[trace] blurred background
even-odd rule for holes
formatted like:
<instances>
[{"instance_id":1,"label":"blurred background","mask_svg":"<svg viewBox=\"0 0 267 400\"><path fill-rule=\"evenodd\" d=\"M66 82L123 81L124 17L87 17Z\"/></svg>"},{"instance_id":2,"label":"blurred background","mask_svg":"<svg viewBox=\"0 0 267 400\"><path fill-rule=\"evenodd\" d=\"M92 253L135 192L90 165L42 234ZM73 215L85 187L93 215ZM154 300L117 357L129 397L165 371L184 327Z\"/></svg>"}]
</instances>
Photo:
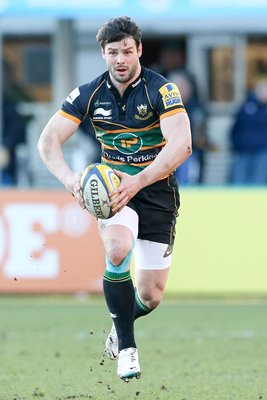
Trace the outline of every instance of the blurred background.
<instances>
[{"instance_id":1,"label":"blurred background","mask_svg":"<svg viewBox=\"0 0 267 400\"><path fill-rule=\"evenodd\" d=\"M99 3L88 0L69 1L53 0L0 0L0 213L0 292L101 292L101 275L105 263L94 220L79 208L42 164L36 149L37 142L42 129L72 89L95 78L106 69L95 36L102 23L114 16L127 15L136 20L143 32L143 49L142 64L157 71L178 85L191 121L193 140L193 156L175 173L180 183L182 200L172 273L167 290L171 293L196 294L267 294L266 277L265 227L267 219L267 3L262 0L225 0L217 4L210 0L116 0ZM90 126L81 126L78 132L64 147L65 158L74 170L82 171L86 165L99 160L99 149Z\"/></svg>"}]
</instances>

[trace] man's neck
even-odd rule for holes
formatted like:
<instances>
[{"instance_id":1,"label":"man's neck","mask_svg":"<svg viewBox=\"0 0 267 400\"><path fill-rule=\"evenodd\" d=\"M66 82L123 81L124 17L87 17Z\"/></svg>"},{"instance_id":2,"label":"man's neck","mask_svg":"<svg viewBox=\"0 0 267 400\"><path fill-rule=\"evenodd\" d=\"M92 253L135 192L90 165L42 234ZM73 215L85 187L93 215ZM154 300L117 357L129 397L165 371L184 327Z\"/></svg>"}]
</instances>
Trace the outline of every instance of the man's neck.
<instances>
[{"instance_id":1,"label":"man's neck","mask_svg":"<svg viewBox=\"0 0 267 400\"><path fill-rule=\"evenodd\" d=\"M113 85L118 91L122 98L125 91L139 76L141 72L141 65L139 65L139 66L136 73L132 79L127 82L123 83L121 83L113 79L113 77L109 74L110 79Z\"/></svg>"}]
</instances>

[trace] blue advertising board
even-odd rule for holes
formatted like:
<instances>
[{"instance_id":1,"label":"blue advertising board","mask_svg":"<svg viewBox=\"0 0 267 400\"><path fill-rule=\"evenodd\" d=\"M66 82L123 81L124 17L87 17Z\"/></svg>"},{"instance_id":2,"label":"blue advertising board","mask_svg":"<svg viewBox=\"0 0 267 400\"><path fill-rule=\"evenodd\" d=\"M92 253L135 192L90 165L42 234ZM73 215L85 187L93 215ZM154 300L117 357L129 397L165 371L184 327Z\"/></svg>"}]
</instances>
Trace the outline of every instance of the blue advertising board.
<instances>
[{"instance_id":1,"label":"blue advertising board","mask_svg":"<svg viewBox=\"0 0 267 400\"><path fill-rule=\"evenodd\" d=\"M104 18L121 15L128 15L134 18L161 18L164 20L169 19L216 18L246 17L251 18L263 17L267 15L267 0L223 0L219 2L212 0L104 0L100 1L92 0L79 0L75 1L71 0L0 0L0 16L39 17L76 18Z\"/></svg>"}]
</instances>

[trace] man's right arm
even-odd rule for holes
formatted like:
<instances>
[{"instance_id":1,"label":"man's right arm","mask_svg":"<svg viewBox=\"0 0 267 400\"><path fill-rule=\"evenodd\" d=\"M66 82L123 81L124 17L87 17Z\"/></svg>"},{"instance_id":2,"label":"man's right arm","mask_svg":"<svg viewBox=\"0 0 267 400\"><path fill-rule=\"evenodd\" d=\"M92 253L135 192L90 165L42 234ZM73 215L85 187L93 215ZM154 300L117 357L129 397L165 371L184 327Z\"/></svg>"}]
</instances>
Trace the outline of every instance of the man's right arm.
<instances>
[{"instance_id":1,"label":"man's right arm","mask_svg":"<svg viewBox=\"0 0 267 400\"><path fill-rule=\"evenodd\" d=\"M57 113L48 122L40 136L37 147L40 155L44 163L48 169L66 188L70 193L74 195L82 207L84 207L84 205L80 190L80 178L81 174L73 172L65 162L62 150L62 146L76 131L79 125L75 122Z\"/></svg>"}]
</instances>

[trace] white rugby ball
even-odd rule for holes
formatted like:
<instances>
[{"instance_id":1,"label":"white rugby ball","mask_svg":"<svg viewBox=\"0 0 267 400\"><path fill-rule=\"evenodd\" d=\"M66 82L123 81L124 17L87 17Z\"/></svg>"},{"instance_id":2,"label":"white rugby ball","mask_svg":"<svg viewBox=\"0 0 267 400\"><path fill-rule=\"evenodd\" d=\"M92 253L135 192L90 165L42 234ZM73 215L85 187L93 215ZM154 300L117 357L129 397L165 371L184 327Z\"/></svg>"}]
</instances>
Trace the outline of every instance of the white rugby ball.
<instances>
[{"instance_id":1,"label":"white rugby ball","mask_svg":"<svg viewBox=\"0 0 267 400\"><path fill-rule=\"evenodd\" d=\"M98 218L103 219L107 219L112 217L112 210L108 204L110 200L109 195L111 191L119 186L120 180L113 170L113 169L106 165L99 163L95 163L88 166L84 171L81 177L81 181L80 182L82 190L82 193L86 208L90 214Z\"/></svg>"}]
</instances>

